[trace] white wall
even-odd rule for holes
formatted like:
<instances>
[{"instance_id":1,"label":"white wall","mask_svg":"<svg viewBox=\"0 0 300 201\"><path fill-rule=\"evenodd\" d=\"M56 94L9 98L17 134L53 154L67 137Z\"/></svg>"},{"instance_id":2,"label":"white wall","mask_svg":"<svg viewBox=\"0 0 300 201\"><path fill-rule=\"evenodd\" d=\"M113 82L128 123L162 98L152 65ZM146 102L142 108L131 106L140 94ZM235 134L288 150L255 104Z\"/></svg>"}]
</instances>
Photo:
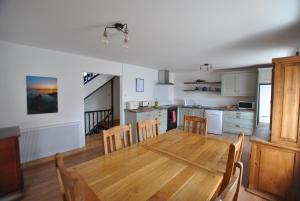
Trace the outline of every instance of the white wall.
<instances>
[{"instance_id":1,"label":"white wall","mask_svg":"<svg viewBox=\"0 0 300 201\"><path fill-rule=\"evenodd\" d=\"M84 110L87 111L102 110L111 108L111 83L109 83L107 84L95 92L84 100Z\"/></svg>"},{"instance_id":2,"label":"white wall","mask_svg":"<svg viewBox=\"0 0 300 201\"><path fill-rule=\"evenodd\" d=\"M121 104L120 99L121 101L120 96L120 77L115 77L113 81L113 83L114 91L113 89L114 95L114 119L116 120L120 120L120 110Z\"/></svg>"},{"instance_id":3,"label":"white wall","mask_svg":"<svg viewBox=\"0 0 300 201\"><path fill-rule=\"evenodd\" d=\"M122 89L124 89L122 95L123 93L124 102L136 100L141 101L145 100L149 101L153 101L155 84L157 83L157 70L136 66L134 65L124 64L123 67L123 84L127 86ZM136 92L136 78L140 78L144 79L144 92Z\"/></svg>"},{"instance_id":4,"label":"white wall","mask_svg":"<svg viewBox=\"0 0 300 201\"><path fill-rule=\"evenodd\" d=\"M79 133L83 134L83 116L84 106L83 102L84 98L83 87L83 72L94 72L118 75L122 75L122 64L114 62L76 55L55 51L26 46L0 41L0 92L1 96L0 103L0 127L19 125L21 129L45 126L64 123L81 121ZM58 113L47 114L27 115L26 96L26 88L25 75L48 76L58 78ZM84 146L84 134L80 136L81 146Z\"/></svg>"},{"instance_id":5,"label":"white wall","mask_svg":"<svg viewBox=\"0 0 300 201\"><path fill-rule=\"evenodd\" d=\"M185 92L184 89L191 89L196 86L194 85L187 85L183 83L186 82L192 82L197 80L198 79L206 80L207 81L214 82L221 81L221 72L207 72L196 71L192 72L176 72L175 75L174 98L176 103L181 104L185 101L183 100L186 99L188 104L198 104L208 106L224 106L228 105L235 104L241 99L245 99L244 98L232 97L224 97L220 95L222 94L207 92Z\"/></svg>"},{"instance_id":6,"label":"white wall","mask_svg":"<svg viewBox=\"0 0 300 201\"><path fill-rule=\"evenodd\" d=\"M97 110L110 109L111 107L111 83L107 83L106 85L99 89L90 96L85 99L84 102L84 111L90 111ZM114 95L114 104L113 102L114 108L114 119L119 121L120 117L120 78L121 77L117 76L113 79ZM90 81L93 82L94 80ZM100 86L96 87L99 88ZM102 75L98 76L99 77Z\"/></svg>"},{"instance_id":7,"label":"white wall","mask_svg":"<svg viewBox=\"0 0 300 201\"><path fill-rule=\"evenodd\" d=\"M86 97L108 81L113 78L113 75L100 74L91 81L85 84L84 87L84 97Z\"/></svg>"},{"instance_id":8,"label":"white wall","mask_svg":"<svg viewBox=\"0 0 300 201\"><path fill-rule=\"evenodd\" d=\"M123 73L123 65L120 63L77 55L56 51L38 48L0 41L0 92L1 96L0 101L0 127L19 125L21 129L33 128L73 122L80 122L79 131L79 136L71 136L80 140L80 146L84 146L85 142L84 133L84 105L83 72L93 72L102 74L121 75L121 93L125 96L124 100L145 100L153 97L153 85L157 77L157 71L155 70L125 64ZM27 115L26 96L26 86L25 79L26 75L47 76L58 78L58 113L46 114ZM145 79L145 92L141 93L135 92L135 77L140 77ZM59 140L59 136L53 133L53 138ZM120 116L121 122L124 115L122 111ZM120 110L123 111L122 104Z\"/></svg>"}]
</instances>

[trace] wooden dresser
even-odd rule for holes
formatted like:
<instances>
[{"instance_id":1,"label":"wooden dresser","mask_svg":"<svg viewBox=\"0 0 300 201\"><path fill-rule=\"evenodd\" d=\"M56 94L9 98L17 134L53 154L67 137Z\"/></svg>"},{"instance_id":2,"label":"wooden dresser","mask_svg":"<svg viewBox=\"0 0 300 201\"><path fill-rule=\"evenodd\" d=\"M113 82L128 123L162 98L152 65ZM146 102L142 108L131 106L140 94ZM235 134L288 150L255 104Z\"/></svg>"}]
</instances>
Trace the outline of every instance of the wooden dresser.
<instances>
[{"instance_id":1,"label":"wooden dresser","mask_svg":"<svg viewBox=\"0 0 300 201\"><path fill-rule=\"evenodd\" d=\"M300 201L300 115L300 56L293 56L291 57L279 58L273 59L273 71L271 113L271 142L255 139L254 138L250 140L252 145L251 150L250 175L249 182L249 190L258 194L277 200Z\"/></svg>"},{"instance_id":2,"label":"wooden dresser","mask_svg":"<svg viewBox=\"0 0 300 201\"><path fill-rule=\"evenodd\" d=\"M22 172L20 161L19 142L20 131L18 127L9 127L7 128L0 128L0 200L5 198L5 200L15 199L18 197L22 196L23 185L23 181Z\"/></svg>"}]
</instances>

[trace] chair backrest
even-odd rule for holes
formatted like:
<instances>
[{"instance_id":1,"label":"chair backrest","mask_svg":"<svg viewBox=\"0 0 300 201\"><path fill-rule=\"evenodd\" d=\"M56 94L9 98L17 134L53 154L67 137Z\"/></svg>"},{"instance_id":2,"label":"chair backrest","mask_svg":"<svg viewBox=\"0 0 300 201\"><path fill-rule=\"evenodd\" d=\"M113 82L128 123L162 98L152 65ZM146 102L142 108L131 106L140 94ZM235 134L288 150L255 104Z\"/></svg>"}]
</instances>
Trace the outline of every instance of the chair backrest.
<instances>
[{"instance_id":1,"label":"chair backrest","mask_svg":"<svg viewBox=\"0 0 300 201\"><path fill-rule=\"evenodd\" d=\"M240 161L242 153L243 146L244 140L244 134L241 132L238 137L238 140L234 143L230 144L229 149L228 158L227 160L226 171L223 178L221 189L222 192L228 184L232 175L234 172L234 166L235 162Z\"/></svg>"},{"instance_id":2,"label":"chair backrest","mask_svg":"<svg viewBox=\"0 0 300 201\"><path fill-rule=\"evenodd\" d=\"M207 136L207 130L208 122L207 118L203 118L196 116L188 116L184 115L184 130L190 132L205 135L203 136Z\"/></svg>"},{"instance_id":3,"label":"chair backrest","mask_svg":"<svg viewBox=\"0 0 300 201\"><path fill-rule=\"evenodd\" d=\"M105 154L107 154L125 147L128 146L130 146L132 143L132 132L131 125L130 123L126 125L124 125L116 126L109 129L103 131L103 136L104 150Z\"/></svg>"},{"instance_id":4,"label":"chair backrest","mask_svg":"<svg viewBox=\"0 0 300 201\"><path fill-rule=\"evenodd\" d=\"M145 141L149 138L153 138L159 135L160 133L160 120L158 119L151 119L147 120L141 121L137 123L138 133L138 138L139 142Z\"/></svg>"},{"instance_id":5,"label":"chair backrest","mask_svg":"<svg viewBox=\"0 0 300 201\"><path fill-rule=\"evenodd\" d=\"M72 175L73 175L77 182L78 182L80 191L79 195L76 195L79 197L76 197L76 201L100 201L100 200L94 192L86 183L83 179L78 173L77 171L73 171Z\"/></svg>"},{"instance_id":6,"label":"chair backrest","mask_svg":"<svg viewBox=\"0 0 300 201\"><path fill-rule=\"evenodd\" d=\"M234 163L234 171L235 173L229 183L226 187L221 193L220 196L214 201L236 201L238 200L239 190L241 185L243 170L243 164L239 161Z\"/></svg>"},{"instance_id":7,"label":"chair backrest","mask_svg":"<svg viewBox=\"0 0 300 201\"><path fill-rule=\"evenodd\" d=\"M56 170L60 187L63 189L63 200L66 201L99 201L95 193L91 190L80 176L75 170L67 170L67 169L64 165L63 158L61 154L56 154L55 157L55 162Z\"/></svg>"},{"instance_id":8,"label":"chair backrest","mask_svg":"<svg viewBox=\"0 0 300 201\"><path fill-rule=\"evenodd\" d=\"M66 201L65 194L65 190L63 185L60 171L59 167L64 166L64 163L63 158L61 154L57 153L55 156L55 166L57 178L59 186L63 201Z\"/></svg>"},{"instance_id":9,"label":"chair backrest","mask_svg":"<svg viewBox=\"0 0 300 201\"><path fill-rule=\"evenodd\" d=\"M58 179L59 184L62 191L62 196L64 201L75 201L79 193L79 185L77 179L76 179L72 176L73 172L72 171L68 171L64 165L63 158L61 154L56 154L55 157L55 161L56 171Z\"/></svg>"}]
</instances>

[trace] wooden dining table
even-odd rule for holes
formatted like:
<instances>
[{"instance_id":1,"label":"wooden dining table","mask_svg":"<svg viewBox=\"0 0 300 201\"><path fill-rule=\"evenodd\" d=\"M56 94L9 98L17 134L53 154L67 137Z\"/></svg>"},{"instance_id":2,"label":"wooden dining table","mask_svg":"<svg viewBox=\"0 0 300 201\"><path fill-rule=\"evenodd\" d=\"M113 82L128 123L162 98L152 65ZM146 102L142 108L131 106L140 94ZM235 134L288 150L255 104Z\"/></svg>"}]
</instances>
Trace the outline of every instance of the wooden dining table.
<instances>
[{"instance_id":1,"label":"wooden dining table","mask_svg":"<svg viewBox=\"0 0 300 201\"><path fill-rule=\"evenodd\" d=\"M91 160L73 167L82 177L83 179L96 194L101 201L107 201L132 200L136 201L143 200L171 200L208 201L216 194L221 184L226 167L229 146L229 142L222 140L190 133L176 129L167 132L145 142L139 143L98 158Z\"/></svg>"}]
</instances>

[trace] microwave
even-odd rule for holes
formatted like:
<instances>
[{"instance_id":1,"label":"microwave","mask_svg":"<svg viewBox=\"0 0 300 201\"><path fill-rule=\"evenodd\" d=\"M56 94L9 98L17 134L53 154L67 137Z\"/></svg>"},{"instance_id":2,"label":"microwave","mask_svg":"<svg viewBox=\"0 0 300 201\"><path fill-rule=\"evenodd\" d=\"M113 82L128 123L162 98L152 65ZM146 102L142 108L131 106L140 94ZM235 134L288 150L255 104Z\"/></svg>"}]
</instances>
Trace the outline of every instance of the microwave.
<instances>
[{"instance_id":1,"label":"microwave","mask_svg":"<svg viewBox=\"0 0 300 201\"><path fill-rule=\"evenodd\" d=\"M239 109L246 109L255 110L256 106L256 103L255 102L243 101L239 101L238 106Z\"/></svg>"}]
</instances>

